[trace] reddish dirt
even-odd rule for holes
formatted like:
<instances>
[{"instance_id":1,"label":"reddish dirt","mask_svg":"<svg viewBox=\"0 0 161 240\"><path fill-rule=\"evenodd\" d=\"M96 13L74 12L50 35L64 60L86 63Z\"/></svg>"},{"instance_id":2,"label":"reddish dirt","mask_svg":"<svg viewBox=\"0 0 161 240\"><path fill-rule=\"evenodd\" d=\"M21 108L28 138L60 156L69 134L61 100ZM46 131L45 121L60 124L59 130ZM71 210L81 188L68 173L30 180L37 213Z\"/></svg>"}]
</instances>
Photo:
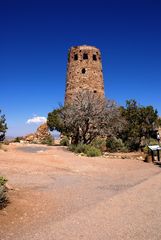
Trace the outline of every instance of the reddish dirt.
<instances>
[{"instance_id":1,"label":"reddish dirt","mask_svg":"<svg viewBox=\"0 0 161 240\"><path fill-rule=\"evenodd\" d=\"M130 155L125 159L105 157L91 158L77 156L63 147L46 147L46 150L41 151L41 145L33 147L40 147L36 153L23 152L24 144L12 144L5 147L7 151L0 150L0 175L4 176L8 179L8 183L15 188L9 191L10 204L5 209L0 211L0 239L3 240L17 239L15 240L46 239L50 240L65 239L89 239L81 234L77 237L71 237L75 232L66 238L60 230L64 228L59 226L60 221L61 224L72 221L71 217L75 218L84 212L84 216L88 216L88 211L92 209L97 209L97 206L105 201L109 200L126 193L155 177L160 176L161 170L159 167L134 159L136 154L133 154L133 159L129 159ZM113 235L111 239L121 239ZM95 219L96 223L99 218L96 214ZM53 227L55 230L55 239L53 236ZM105 238L101 237L100 239L108 239L107 234ZM91 234L92 239L96 239ZM28 146L32 148L33 144Z\"/></svg>"}]
</instances>

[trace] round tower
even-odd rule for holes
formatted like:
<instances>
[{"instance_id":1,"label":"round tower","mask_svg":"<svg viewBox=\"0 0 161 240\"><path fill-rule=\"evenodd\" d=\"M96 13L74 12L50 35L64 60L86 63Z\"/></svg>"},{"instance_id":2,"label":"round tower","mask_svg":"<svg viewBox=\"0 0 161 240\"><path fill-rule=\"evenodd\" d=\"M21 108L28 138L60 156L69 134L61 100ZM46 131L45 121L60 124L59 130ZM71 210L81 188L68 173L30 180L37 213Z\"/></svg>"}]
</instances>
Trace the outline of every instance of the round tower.
<instances>
[{"instance_id":1,"label":"round tower","mask_svg":"<svg viewBox=\"0 0 161 240\"><path fill-rule=\"evenodd\" d=\"M96 47L83 45L83 46L72 47L69 51L68 53L67 74L66 83L65 104L70 104L76 92L83 90L88 90L93 92L99 96L104 98L104 85L102 69L101 56L100 50Z\"/></svg>"}]
</instances>

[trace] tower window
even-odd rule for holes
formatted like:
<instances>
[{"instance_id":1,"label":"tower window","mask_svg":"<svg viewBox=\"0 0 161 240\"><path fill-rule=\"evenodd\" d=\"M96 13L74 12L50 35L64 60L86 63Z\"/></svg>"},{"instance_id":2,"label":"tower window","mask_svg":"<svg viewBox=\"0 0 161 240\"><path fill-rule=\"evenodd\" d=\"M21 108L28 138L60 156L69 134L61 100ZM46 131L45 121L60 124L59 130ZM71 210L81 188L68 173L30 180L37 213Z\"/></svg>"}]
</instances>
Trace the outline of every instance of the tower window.
<instances>
[{"instance_id":1,"label":"tower window","mask_svg":"<svg viewBox=\"0 0 161 240\"><path fill-rule=\"evenodd\" d=\"M74 59L75 61L78 60L78 54L74 54Z\"/></svg>"},{"instance_id":2,"label":"tower window","mask_svg":"<svg viewBox=\"0 0 161 240\"><path fill-rule=\"evenodd\" d=\"M97 91L95 90L92 92L97 93Z\"/></svg>"},{"instance_id":3,"label":"tower window","mask_svg":"<svg viewBox=\"0 0 161 240\"><path fill-rule=\"evenodd\" d=\"M93 54L93 60L96 61L97 61L97 58L95 54Z\"/></svg>"},{"instance_id":4,"label":"tower window","mask_svg":"<svg viewBox=\"0 0 161 240\"><path fill-rule=\"evenodd\" d=\"M86 71L84 67L82 70L82 74L85 74Z\"/></svg>"},{"instance_id":5,"label":"tower window","mask_svg":"<svg viewBox=\"0 0 161 240\"><path fill-rule=\"evenodd\" d=\"M88 54L84 53L83 56L83 58L84 60L88 59Z\"/></svg>"}]
</instances>

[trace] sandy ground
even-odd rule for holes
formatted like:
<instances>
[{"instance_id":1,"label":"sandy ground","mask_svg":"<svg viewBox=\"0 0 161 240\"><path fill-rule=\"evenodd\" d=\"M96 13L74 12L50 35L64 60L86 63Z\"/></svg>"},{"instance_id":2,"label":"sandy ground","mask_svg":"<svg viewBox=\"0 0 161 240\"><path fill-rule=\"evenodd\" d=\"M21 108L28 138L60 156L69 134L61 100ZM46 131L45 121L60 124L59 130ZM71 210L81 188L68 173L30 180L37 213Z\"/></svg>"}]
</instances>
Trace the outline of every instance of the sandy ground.
<instances>
[{"instance_id":1,"label":"sandy ground","mask_svg":"<svg viewBox=\"0 0 161 240\"><path fill-rule=\"evenodd\" d=\"M125 240L129 239L146 240L161 240L161 168L152 164L133 159L105 158L101 157L97 158L93 158L81 157L69 152L63 147L47 147L41 151L41 145L36 151L24 152L23 145L7 145L7 151L0 151L0 174L7 177L10 185L14 186L14 190L10 191L9 195L11 203L5 209L0 211L0 240L87 240Z\"/></svg>"}]
</instances>

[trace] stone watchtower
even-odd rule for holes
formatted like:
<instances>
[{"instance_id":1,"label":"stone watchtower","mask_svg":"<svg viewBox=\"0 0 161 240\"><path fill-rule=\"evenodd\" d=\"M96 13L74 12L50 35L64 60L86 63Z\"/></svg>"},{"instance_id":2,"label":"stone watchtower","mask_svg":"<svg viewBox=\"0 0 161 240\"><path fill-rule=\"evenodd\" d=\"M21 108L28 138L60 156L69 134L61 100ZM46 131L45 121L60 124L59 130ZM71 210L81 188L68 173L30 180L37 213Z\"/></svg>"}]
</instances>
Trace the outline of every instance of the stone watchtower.
<instances>
[{"instance_id":1,"label":"stone watchtower","mask_svg":"<svg viewBox=\"0 0 161 240\"><path fill-rule=\"evenodd\" d=\"M88 90L93 92L99 96L104 98L104 85L102 69L101 56L100 50L96 47L83 45L83 46L72 47L69 51L68 55L67 74L66 85L65 104L70 104L72 101L74 94L79 91L84 90Z\"/></svg>"}]
</instances>

